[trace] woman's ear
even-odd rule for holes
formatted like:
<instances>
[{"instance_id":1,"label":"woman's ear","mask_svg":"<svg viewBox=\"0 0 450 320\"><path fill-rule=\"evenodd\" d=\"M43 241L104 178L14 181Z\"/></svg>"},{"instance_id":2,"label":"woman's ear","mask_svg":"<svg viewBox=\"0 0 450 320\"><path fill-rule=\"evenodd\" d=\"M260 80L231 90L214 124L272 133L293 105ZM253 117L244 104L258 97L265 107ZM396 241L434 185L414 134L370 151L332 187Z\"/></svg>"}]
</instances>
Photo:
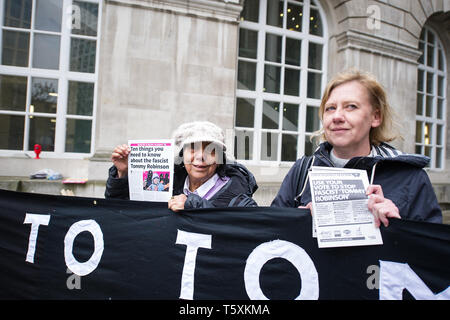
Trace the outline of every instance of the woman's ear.
<instances>
[{"instance_id":1,"label":"woman's ear","mask_svg":"<svg viewBox=\"0 0 450 320\"><path fill-rule=\"evenodd\" d=\"M375 109L372 115L372 119L371 126L373 128L375 128L381 125L383 119L382 118L381 113L379 109Z\"/></svg>"}]
</instances>

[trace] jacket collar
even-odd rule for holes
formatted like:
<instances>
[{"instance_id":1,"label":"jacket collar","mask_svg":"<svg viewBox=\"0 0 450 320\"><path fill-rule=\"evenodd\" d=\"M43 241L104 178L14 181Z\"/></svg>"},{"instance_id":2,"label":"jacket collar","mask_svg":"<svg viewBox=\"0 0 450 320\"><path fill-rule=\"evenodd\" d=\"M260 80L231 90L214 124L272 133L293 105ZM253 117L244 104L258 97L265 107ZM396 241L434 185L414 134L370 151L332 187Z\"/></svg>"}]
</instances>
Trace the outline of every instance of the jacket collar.
<instances>
[{"instance_id":1,"label":"jacket collar","mask_svg":"<svg viewBox=\"0 0 450 320\"><path fill-rule=\"evenodd\" d=\"M354 157L347 163L346 167L354 168L357 165L366 165L368 168L380 162L399 162L411 165L420 168L424 167L430 162L430 158L422 155L412 154L408 154L401 151L386 143L382 143L378 146L374 145L372 146L375 154L373 157ZM331 144L327 142L322 142L314 153L315 157L328 166L334 166L330 158L330 152L332 148Z\"/></svg>"}]
</instances>

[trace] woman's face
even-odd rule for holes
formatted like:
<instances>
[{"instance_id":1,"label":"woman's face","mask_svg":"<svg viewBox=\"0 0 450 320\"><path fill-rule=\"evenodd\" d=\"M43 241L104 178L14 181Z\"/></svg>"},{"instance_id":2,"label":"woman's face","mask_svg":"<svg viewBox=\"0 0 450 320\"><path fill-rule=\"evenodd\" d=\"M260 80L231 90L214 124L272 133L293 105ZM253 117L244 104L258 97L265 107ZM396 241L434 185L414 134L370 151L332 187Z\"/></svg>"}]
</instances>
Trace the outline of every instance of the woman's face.
<instances>
[{"instance_id":1,"label":"woman's face","mask_svg":"<svg viewBox=\"0 0 450 320\"><path fill-rule=\"evenodd\" d=\"M204 183L215 174L217 167L215 149L210 146L208 148L209 142L203 142L201 143L193 143L184 147L183 154L183 161L190 180L192 182L197 182Z\"/></svg>"},{"instance_id":2,"label":"woman's face","mask_svg":"<svg viewBox=\"0 0 450 320\"><path fill-rule=\"evenodd\" d=\"M369 136L371 128L378 127L381 123L381 119L379 111L374 109L370 102L369 94L366 88L357 81L352 81L340 85L333 89L325 105L323 116L323 127L327 141L332 145L336 156L347 159L357 156L365 156L369 154L371 149Z\"/></svg>"}]
</instances>

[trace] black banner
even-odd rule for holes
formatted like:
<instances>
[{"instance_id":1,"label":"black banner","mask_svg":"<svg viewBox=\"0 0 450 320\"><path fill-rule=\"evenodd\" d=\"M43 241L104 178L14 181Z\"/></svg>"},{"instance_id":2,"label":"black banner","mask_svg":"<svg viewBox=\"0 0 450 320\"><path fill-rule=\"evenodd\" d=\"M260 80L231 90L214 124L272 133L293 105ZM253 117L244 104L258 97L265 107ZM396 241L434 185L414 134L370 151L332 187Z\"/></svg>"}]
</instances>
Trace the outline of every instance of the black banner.
<instances>
[{"instance_id":1,"label":"black banner","mask_svg":"<svg viewBox=\"0 0 450 320\"><path fill-rule=\"evenodd\" d=\"M229 208L196 210L174 213L167 209L167 204L145 202L57 196L0 191L0 299L152 299L219 300L342 299L450 299L450 226L392 219L388 228L381 227L384 245L319 249L311 230L311 217L309 212L298 209L256 208Z\"/></svg>"}]
</instances>

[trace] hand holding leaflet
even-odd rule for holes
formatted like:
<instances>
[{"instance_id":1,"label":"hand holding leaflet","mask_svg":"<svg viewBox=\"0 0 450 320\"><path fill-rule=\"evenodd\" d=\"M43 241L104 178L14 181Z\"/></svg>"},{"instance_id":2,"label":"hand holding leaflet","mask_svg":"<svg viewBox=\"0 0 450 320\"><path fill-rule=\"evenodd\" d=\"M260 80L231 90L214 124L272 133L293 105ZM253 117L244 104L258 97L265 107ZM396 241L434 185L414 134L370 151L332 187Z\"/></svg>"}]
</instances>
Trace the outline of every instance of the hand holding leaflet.
<instances>
[{"instance_id":1,"label":"hand holding leaflet","mask_svg":"<svg viewBox=\"0 0 450 320\"><path fill-rule=\"evenodd\" d=\"M386 228L389 224L389 220L386 218L396 218L401 219L397 206L389 199L384 198L382 189L380 185L370 185L367 189L367 194L369 198L368 203L368 209L374 214L375 220L375 225L378 229L379 226L381 221Z\"/></svg>"},{"instance_id":2,"label":"hand holding leaflet","mask_svg":"<svg viewBox=\"0 0 450 320\"><path fill-rule=\"evenodd\" d=\"M382 244L381 234L379 229L374 225L374 215L369 211L366 190L369 184L366 172L362 170L344 169L332 169L320 167L312 167L309 177L312 197L313 217L319 248L366 245L373 245Z\"/></svg>"},{"instance_id":3,"label":"hand holding leaflet","mask_svg":"<svg viewBox=\"0 0 450 320\"><path fill-rule=\"evenodd\" d=\"M129 146L125 144L116 147L113 151L111 158L111 160L116 168L118 173L118 178L121 178L127 175L128 171L128 156L131 150Z\"/></svg>"},{"instance_id":4,"label":"hand holding leaflet","mask_svg":"<svg viewBox=\"0 0 450 320\"><path fill-rule=\"evenodd\" d=\"M128 157L128 173L130 200L154 201L159 202L168 202L173 193L173 173L174 169L173 148L173 141L166 139L164 140L133 140L129 141L130 150Z\"/></svg>"}]
</instances>

